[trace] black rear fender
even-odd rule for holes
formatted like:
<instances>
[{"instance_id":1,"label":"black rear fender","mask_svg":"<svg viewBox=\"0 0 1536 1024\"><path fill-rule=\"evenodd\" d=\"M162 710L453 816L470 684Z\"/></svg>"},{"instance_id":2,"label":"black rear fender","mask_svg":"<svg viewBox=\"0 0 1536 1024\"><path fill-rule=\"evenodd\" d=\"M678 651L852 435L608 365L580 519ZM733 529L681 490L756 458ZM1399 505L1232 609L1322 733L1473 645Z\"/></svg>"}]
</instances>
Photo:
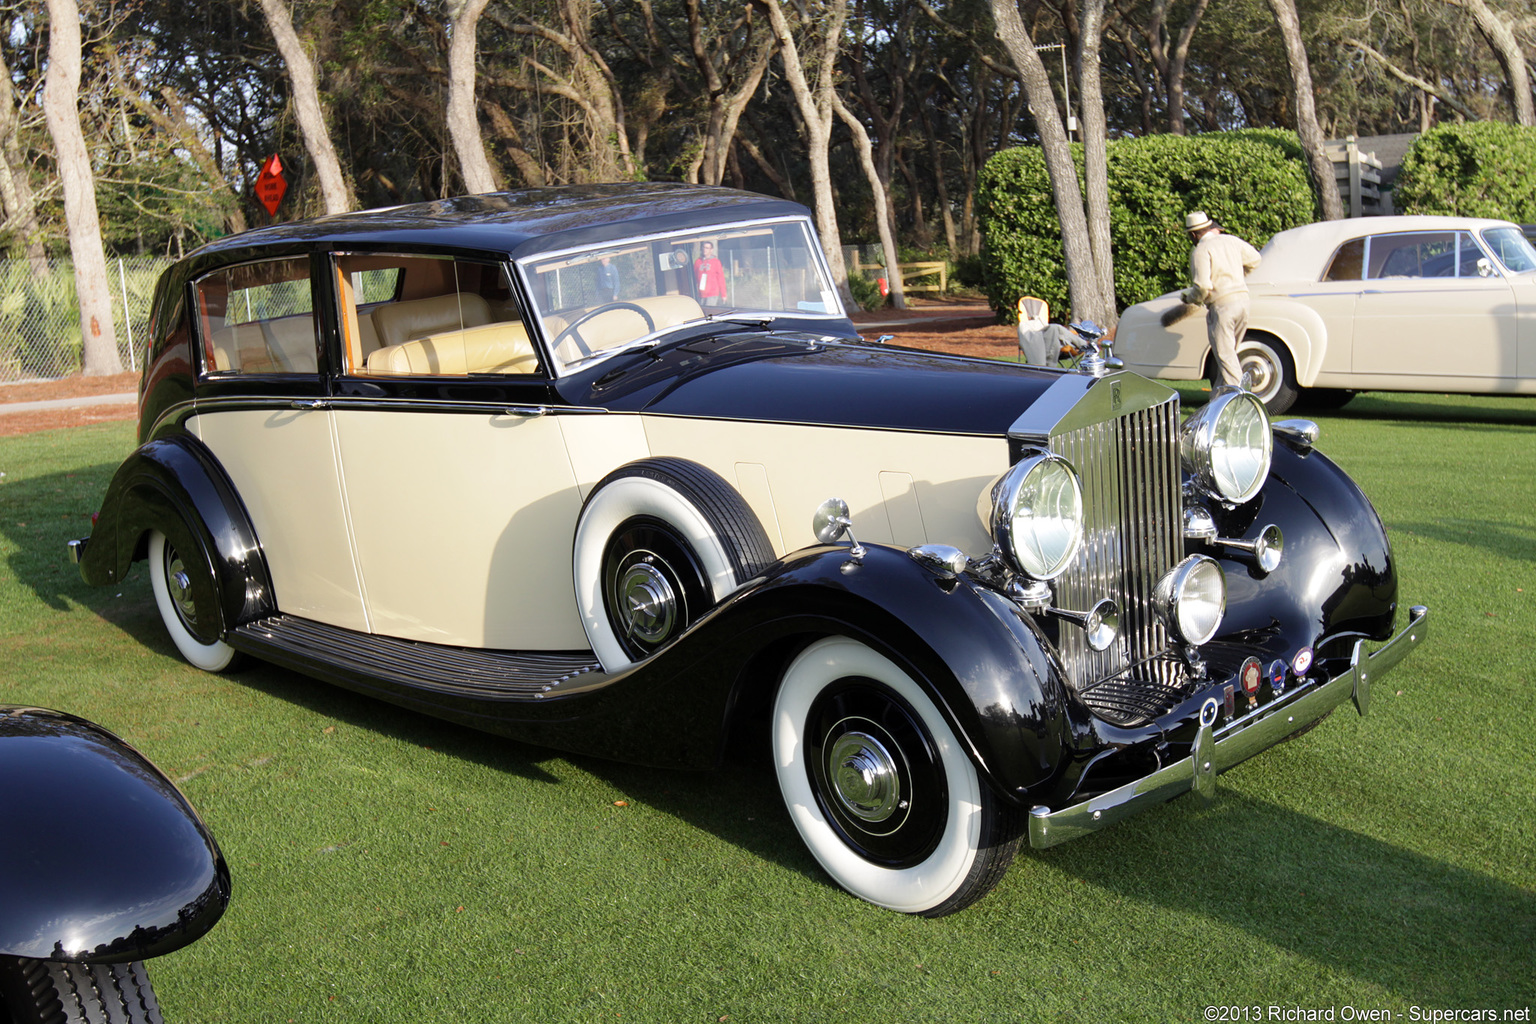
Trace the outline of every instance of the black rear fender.
<instances>
[{"instance_id":1,"label":"black rear fender","mask_svg":"<svg viewBox=\"0 0 1536 1024\"><path fill-rule=\"evenodd\" d=\"M204 572L191 573L194 598L201 607L219 607L222 618L222 632L275 611L271 584L260 545L243 504L217 459L202 443L187 434L149 441L130 455L119 467L107 491L89 543L80 557L80 570L87 583L100 586L118 582L128 574L133 562L145 557L150 530L164 532L184 560L196 559Z\"/></svg>"}]
</instances>

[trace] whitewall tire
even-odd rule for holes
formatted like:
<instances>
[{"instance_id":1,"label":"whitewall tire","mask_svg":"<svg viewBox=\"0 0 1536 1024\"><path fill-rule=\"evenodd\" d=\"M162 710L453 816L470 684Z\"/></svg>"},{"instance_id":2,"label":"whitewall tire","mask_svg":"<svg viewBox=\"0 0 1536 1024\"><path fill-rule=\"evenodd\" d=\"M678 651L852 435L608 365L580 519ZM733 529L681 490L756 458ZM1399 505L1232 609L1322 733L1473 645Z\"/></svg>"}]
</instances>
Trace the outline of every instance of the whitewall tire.
<instances>
[{"instance_id":1,"label":"whitewall tire","mask_svg":"<svg viewBox=\"0 0 1536 1024\"><path fill-rule=\"evenodd\" d=\"M650 458L619 468L598 483L582 508L573 543L573 574L579 611L592 650L607 672L621 671L659 650L773 560L773 551L760 524L741 496L713 471L680 458Z\"/></svg>"},{"instance_id":2,"label":"whitewall tire","mask_svg":"<svg viewBox=\"0 0 1536 1024\"><path fill-rule=\"evenodd\" d=\"M1300 393L1291 356L1283 344L1268 336L1249 333L1237 348L1238 363L1250 381L1250 389L1264 404L1271 415L1283 414L1295 404Z\"/></svg>"},{"instance_id":3,"label":"whitewall tire","mask_svg":"<svg viewBox=\"0 0 1536 1024\"><path fill-rule=\"evenodd\" d=\"M1018 812L1003 803L984 783L934 703L912 678L882 654L849 637L833 636L815 642L794 659L781 680L771 720L772 751L781 792L794 825L813 856L840 886L868 902L901 912L940 916L969 905L995 887L1014 857L1021 833Z\"/></svg>"},{"instance_id":4,"label":"whitewall tire","mask_svg":"<svg viewBox=\"0 0 1536 1024\"><path fill-rule=\"evenodd\" d=\"M218 621L217 609L200 609L193 599L189 573L203 571L190 561L191 552L185 559L161 531L151 531L148 544L148 558L153 594L162 619L177 649L191 665L209 672L222 672L238 666L238 651L221 640L207 640L203 638Z\"/></svg>"}]
</instances>

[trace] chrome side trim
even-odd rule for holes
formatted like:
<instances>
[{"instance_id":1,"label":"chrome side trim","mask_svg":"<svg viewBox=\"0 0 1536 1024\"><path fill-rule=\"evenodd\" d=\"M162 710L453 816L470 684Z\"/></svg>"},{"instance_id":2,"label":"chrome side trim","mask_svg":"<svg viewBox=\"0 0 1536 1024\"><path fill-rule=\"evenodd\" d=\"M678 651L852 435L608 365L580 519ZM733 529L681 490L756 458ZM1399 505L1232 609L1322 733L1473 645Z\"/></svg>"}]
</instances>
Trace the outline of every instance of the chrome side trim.
<instances>
[{"instance_id":1,"label":"chrome side trim","mask_svg":"<svg viewBox=\"0 0 1536 1024\"><path fill-rule=\"evenodd\" d=\"M1215 776L1279 742L1351 698L1363 716L1368 706L1370 686L1422 643L1427 631L1427 607L1413 606L1408 625L1374 653L1365 653L1365 640L1355 642L1350 668L1325 684L1301 687L1222 728L1212 744L1206 735L1210 727L1202 724L1192 754L1131 784L1057 811L1038 805L1029 812L1029 845L1041 850L1092 833L1126 819L1155 804L1164 802L1193 789L1214 793Z\"/></svg>"}]
</instances>

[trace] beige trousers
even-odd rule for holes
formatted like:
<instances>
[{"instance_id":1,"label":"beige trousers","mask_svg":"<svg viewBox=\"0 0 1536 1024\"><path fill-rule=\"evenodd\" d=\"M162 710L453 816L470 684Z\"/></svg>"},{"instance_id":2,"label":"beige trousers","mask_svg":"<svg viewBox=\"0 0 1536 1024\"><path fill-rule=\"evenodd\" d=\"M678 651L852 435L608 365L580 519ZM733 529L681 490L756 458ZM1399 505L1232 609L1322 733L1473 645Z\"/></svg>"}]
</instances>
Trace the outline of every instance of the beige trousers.
<instances>
[{"instance_id":1,"label":"beige trousers","mask_svg":"<svg viewBox=\"0 0 1536 1024\"><path fill-rule=\"evenodd\" d=\"M1242 371L1237 356L1237 347L1246 332L1249 307L1247 294L1240 294L1232 297L1210 303L1206 318L1210 347L1214 354L1216 375L1213 385L1238 384L1241 380Z\"/></svg>"}]
</instances>

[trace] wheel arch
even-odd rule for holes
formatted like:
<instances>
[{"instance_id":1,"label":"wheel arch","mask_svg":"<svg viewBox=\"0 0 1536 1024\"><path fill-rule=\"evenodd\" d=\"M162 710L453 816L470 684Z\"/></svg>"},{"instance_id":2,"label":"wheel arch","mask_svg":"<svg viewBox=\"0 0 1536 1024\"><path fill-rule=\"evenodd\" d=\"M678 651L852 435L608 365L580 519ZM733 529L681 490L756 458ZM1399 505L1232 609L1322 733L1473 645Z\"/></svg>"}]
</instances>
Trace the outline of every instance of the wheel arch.
<instances>
[{"instance_id":1,"label":"wheel arch","mask_svg":"<svg viewBox=\"0 0 1536 1024\"><path fill-rule=\"evenodd\" d=\"M736 596L720 618L759 620L737 635L745 650L733 673L723 711L722 753L741 744L751 750L763 734L781 677L798 653L820 638L843 635L863 643L901 668L932 700L986 783L1011 803L1022 806L1053 784L1069 760L1074 718L1065 686L1045 639L1016 605L963 579L941 580L897 549L870 545L862 562L850 573L842 570L850 561L846 548L812 548L791 558L761 583Z\"/></svg>"},{"instance_id":2,"label":"wheel arch","mask_svg":"<svg viewBox=\"0 0 1536 1024\"><path fill-rule=\"evenodd\" d=\"M79 565L83 578L92 585L105 585L125 579L134 562L146 557L148 537L152 530L164 531L185 559L194 551L205 573L193 580L194 589L212 586L216 593L193 594L219 610L223 632L276 610L270 576L258 537L236 489L214 455L197 439L184 434L150 441L129 454L112 479Z\"/></svg>"},{"instance_id":3,"label":"wheel arch","mask_svg":"<svg viewBox=\"0 0 1536 1024\"><path fill-rule=\"evenodd\" d=\"M1247 333L1264 335L1285 347L1291 357L1299 387L1312 387L1321 367L1327 345L1327 329L1322 317L1313 309L1293 300L1277 300L1255 297L1250 310Z\"/></svg>"}]
</instances>

